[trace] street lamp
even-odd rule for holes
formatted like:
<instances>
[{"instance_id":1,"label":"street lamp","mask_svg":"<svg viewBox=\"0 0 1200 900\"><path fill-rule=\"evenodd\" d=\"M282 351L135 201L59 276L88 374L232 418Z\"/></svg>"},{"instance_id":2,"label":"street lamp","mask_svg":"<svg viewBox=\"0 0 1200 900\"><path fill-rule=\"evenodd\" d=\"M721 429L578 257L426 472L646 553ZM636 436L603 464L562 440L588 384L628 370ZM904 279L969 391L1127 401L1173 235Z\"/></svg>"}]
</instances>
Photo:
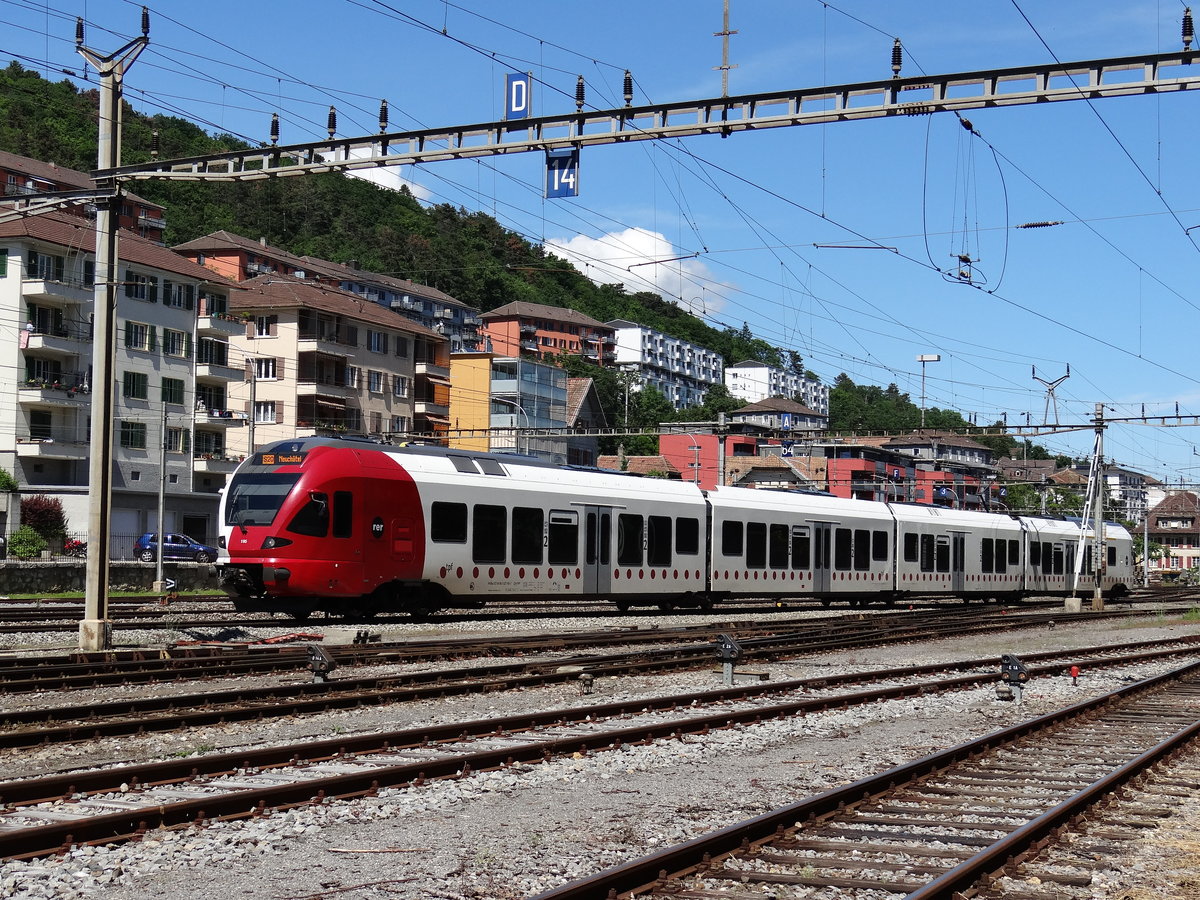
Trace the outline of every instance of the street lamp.
<instances>
[{"instance_id":1,"label":"street lamp","mask_svg":"<svg viewBox=\"0 0 1200 900\"><path fill-rule=\"evenodd\" d=\"M938 362L942 359L939 354L923 354L917 356L916 360L921 363L922 369L921 398L921 412L920 426L923 431L925 427L926 373L926 364L930 362Z\"/></svg>"},{"instance_id":2,"label":"street lamp","mask_svg":"<svg viewBox=\"0 0 1200 900\"><path fill-rule=\"evenodd\" d=\"M528 414L520 403L503 398L493 396L491 398L492 402L497 402L510 405L516 408L525 419L525 431L530 430L530 419ZM517 432L515 446L517 453L521 453L520 438L520 429L517 427ZM526 435L526 442L528 442L528 435Z\"/></svg>"}]
</instances>

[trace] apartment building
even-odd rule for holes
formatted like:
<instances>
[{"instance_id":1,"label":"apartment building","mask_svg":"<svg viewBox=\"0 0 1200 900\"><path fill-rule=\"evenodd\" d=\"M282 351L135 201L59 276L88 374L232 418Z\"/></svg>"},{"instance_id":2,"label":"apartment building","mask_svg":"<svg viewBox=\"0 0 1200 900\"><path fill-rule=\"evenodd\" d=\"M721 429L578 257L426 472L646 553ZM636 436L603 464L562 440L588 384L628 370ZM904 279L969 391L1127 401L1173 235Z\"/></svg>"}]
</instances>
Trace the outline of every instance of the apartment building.
<instances>
[{"instance_id":1,"label":"apartment building","mask_svg":"<svg viewBox=\"0 0 1200 900\"><path fill-rule=\"evenodd\" d=\"M226 459L222 436L235 427L234 419L213 414L222 407L202 402L201 382L218 394L241 372L204 363L202 381L197 380L198 351L216 359L241 324L221 317L236 286L149 240L122 233L119 250L114 371L115 409L111 522L113 552L121 556L138 533L157 529L157 493L163 475L167 500L166 529L183 531L201 540L215 540L218 491L234 464ZM15 475L23 493L44 493L61 499L71 530L86 529L89 456L98 450L91 444L90 423L92 384L95 231L85 217L49 212L0 224L0 309L16 336L0 354L0 465ZM220 447L221 460L208 459L196 447Z\"/></svg>"},{"instance_id":2,"label":"apartment building","mask_svg":"<svg viewBox=\"0 0 1200 900\"><path fill-rule=\"evenodd\" d=\"M472 351L479 348L481 319L478 311L435 288L361 269L354 263L344 264L307 256L298 256L271 246L262 237L258 241L226 231L220 230L172 248L200 264L206 266L235 281L242 281L265 274L282 274L313 281L353 293L395 312L447 338L452 352Z\"/></svg>"},{"instance_id":3,"label":"apartment building","mask_svg":"<svg viewBox=\"0 0 1200 900\"><path fill-rule=\"evenodd\" d=\"M244 281L230 309L244 320L243 333L232 340L236 364L244 372L244 379L227 403L250 417L250 425L238 447L242 454L275 440L326 434L363 433L381 437L444 434L449 424L449 353L445 338L354 294L296 276L275 274Z\"/></svg>"},{"instance_id":4,"label":"apartment building","mask_svg":"<svg viewBox=\"0 0 1200 900\"><path fill-rule=\"evenodd\" d=\"M0 150L0 181L4 186L4 201L17 203L33 194L64 191L95 190L95 184L89 174L51 163L46 163ZM117 225L153 242L161 243L166 225L164 208L127 192L117 216ZM84 203L65 208L65 214L84 219L94 219L95 207Z\"/></svg>"},{"instance_id":5,"label":"apartment building","mask_svg":"<svg viewBox=\"0 0 1200 900\"><path fill-rule=\"evenodd\" d=\"M616 361L614 332L612 328L576 310L520 301L516 301L482 314L483 333L488 345L486 349L502 357L525 356L550 361L562 354L581 355L601 366L613 365Z\"/></svg>"},{"instance_id":6,"label":"apartment building","mask_svg":"<svg viewBox=\"0 0 1200 900\"><path fill-rule=\"evenodd\" d=\"M616 365L635 374L641 387L653 387L671 401L676 410L702 404L706 393L711 387L724 382L724 362L716 352L628 320L618 319L605 323L615 331Z\"/></svg>"},{"instance_id":7,"label":"apartment building","mask_svg":"<svg viewBox=\"0 0 1200 900\"><path fill-rule=\"evenodd\" d=\"M754 403L776 395L795 400L826 417L829 413L829 387L823 383L765 363L749 360L725 367L725 386L733 396Z\"/></svg>"},{"instance_id":8,"label":"apartment building","mask_svg":"<svg viewBox=\"0 0 1200 900\"><path fill-rule=\"evenodd\" d=\"M1163 555L1150 561L1150 568L1160 570L1194 569L1200 566L1200 496L1190 491L1177 491L1168 494L1164 500L1149 511L1149 538L1163 547Z\"/></svg>"}]
</instances>

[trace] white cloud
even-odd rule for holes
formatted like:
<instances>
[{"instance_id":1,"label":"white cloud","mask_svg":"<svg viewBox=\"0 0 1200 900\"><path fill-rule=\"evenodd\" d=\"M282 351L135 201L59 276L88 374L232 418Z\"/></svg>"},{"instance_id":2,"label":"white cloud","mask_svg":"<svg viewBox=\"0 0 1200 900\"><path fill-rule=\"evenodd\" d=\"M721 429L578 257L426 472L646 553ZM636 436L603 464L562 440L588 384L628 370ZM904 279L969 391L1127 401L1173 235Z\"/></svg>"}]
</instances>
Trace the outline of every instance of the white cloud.
<instances>
[{"instance_id":1,"label":"white cloud","mask_svg":"<svg viewBox=\"0 0 1200 900\"><path fill-rule=\"evenodd\" d=\"M406 178L401 173L402 167L397 165L345 170L347 175L365 180L391 190L398 190L402 187L407 187L416 199L427 202L431 196L429 191L417 183ZM367 158L372 155L366 148L350 150L349 155L352 159Z\"/></svg>"},{"instance_id":2,"label":"white cloud","mask_svg":"<svg viewBox=\"0 0 1200 900\"><path fill-rule=\"evenodd\" d=\"M641 228L628 228L623 231L606 234L596 238L580 235L566 240L550 239L545 242L546 251L568 260L593 281L599 284L620 283L630 292L649 291L675 301L692 313L701 316L719 311L733 286L717 281L704 263L696 257L675 258L683 254L661 234Z\"/></svg>"}]
</instances>

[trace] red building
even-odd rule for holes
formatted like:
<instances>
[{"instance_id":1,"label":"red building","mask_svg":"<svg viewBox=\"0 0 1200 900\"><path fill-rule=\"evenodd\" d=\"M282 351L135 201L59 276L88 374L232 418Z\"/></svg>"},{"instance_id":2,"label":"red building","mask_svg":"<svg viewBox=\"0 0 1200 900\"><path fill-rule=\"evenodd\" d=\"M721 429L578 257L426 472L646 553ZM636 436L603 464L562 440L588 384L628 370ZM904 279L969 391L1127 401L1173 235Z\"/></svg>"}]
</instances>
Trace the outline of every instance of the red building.
<instances>
[{"instance_id":1,"label":"red building","mask_svg":"<svg viewBox=\"0 0 1200 900\"><path fill-rule=\"evenodd\" d=\"M615 364L616 330L576 310L518 301L482 314L484 338L492 344L489 349L499 356L529 356L549 362L561 354L581 355L601 366Z\"/></svg>"}]
</instances>

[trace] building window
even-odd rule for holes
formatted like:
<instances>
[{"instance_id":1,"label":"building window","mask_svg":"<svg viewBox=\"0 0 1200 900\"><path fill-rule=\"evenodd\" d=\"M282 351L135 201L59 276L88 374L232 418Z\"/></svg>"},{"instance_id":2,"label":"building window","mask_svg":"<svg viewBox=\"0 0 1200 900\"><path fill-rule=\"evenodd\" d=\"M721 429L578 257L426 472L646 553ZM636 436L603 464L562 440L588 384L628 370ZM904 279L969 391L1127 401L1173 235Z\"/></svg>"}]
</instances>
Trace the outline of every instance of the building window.
<instances>
[{"instance_id":1,"label":"building window","mask_svg":"<svg viewBox=\"0 0 1200 900\"><path fill-rule=\"evenodd\" d=\"M254 419L255 423L264 424L274 424L276 421L276 403L273 401L261 401L255 403L254 410Z\"/></svg>"},{"instance_id":2,"label":"building window","mask_svg":"<svg viewBox=\"0 0 1200 900\"><path fill-rule=\"evenodd\" d=\"M368 391L372 393L382 393L383 389L383 373L378 371L368 370Z\"/></svg>"},{"instance_id":3,"label":"building window","mask_svg":"<svg viewBox=\"0 0 1200 900\"><path fill-rule=\"evenodd\" d=\"M125 297L151 302L158 302L158 278L127 270L125 280Z\"/></svg>"},{"instance_id":4,"label":"building window","mask_svg":"<svg viewBox=\"0 0 1200 900\"><path fill-rule=\"evenodd\" d=\"M163 305L174 308L190 310L194 308L195 286L188 284L179 284L164 280L163 285Z\"/></svg>"},{"instance_id":5,"label":"building window","mask_svg":"<svg viewBox=\"0 0 1200 900\"><path fill-rule=\"evenodd\" d=\"M388 334L386 333L367 330L367 344L368 348L371 352L384 353L388 353Z\"/></svg>"},{"instance_id":6,"label":"building window","mask_svg":"<svg viewBox=\"0 0 1200 900\"><path fill-rule=\"evenodd\" d=\"M0 249L0 277L7 277L8 259L8 253L7 249Z\"/></svg>"},{"instance_id":7,"label":"building window","mask_svg":"<svg viewBox=\"0 0 1200 900\"><path fill-rule=\"evenodd\" d=\"M120 425L120 447L132 449L145 449L147 427L145 423L122 421Z\"/></svg>"},{"instance_id":8,"label":"building window","mask_svg":"<svg viewBox=\"0 0 1200 900\"><path fill-rule=\"evenodd\" d=\"M183 332L164 328L162 333L163 343L163 353L168 356L179 357L186 357L190 355L190 336Z\"/></svg>"},{"instance_id":9,"label":"building window","mask_svg":"<svg viewBox=\"0 0 1200 900\"><path fill-rule=\"evenodd\" d=\"M345 377L345 386L358 391L361 387L361 370L357 367L347 365Z\"/></svg>"},{"instance_id":10,"label":"building window","mask_svg":"<svg viewBox=\"0 0 1200 900\"><path fill-rule=\"evenodd\" d=\"M391 433L404 433L409 430L408 419L407 416L391 416Z\"/></svg>"},{"instance_id":11,"label":"building window","mask_svg":"<svg viewBox=\"0 0 1200 900\"><path fill-rule=\"evenodd\" d=\"M30 251L27 256L26 263L26 277L30 279L57 281L62 283L65 279L65 259L61 256L56 256Z\"/></svg>"},{"instance_id":12,"label":"building window","mask_svg":"<svg viewBox=\"0 0 1200 900\"><path fill-rule=\"evenodd\" d=\"M370 433L377 434L382 432L382 413L378 412L370 412Z\"/></svg>"},{"instance_id":13,"label":"building window","mask_svg":"<svg viewBox=\"0 0 1200 900\"><path fill-rule=\"evenodd\" d=\"M150 351L155 350L155 332L154 327L142 323L126 321L125 326L125 340L124 344L127 349Z\"/></svg>"},{"instance_id":14,"label":"building window","mask_svg":"<svg viewBox=\"0 0 1200 900\"><path fill-rule=\"evenodd\" d=\"M162 399L163 403L170 404L182 405L184 401L184 381L180 379L165 377L162 380Z\"/></svg>"},{"instance_id":15,"label":"building window","mask_svg":"<svg viewBox=\"0 0 1200 900\"><path fill-rule=\"evenodd\" d=\"M185 453L189 451L190 445L190 439L188 430L183 428L168 427L166 432L165 443L165 448L168 452Z\"/></svg>"},{"instance_id":16,"label":"building window","mask_svg":"<svg viewBox=\"0 0 1200 900\"><path fill-rule=\"evenodd\" d=\"M260 358L255 360L254 365L255 376L257 380L275 380L277 377L277 360L274 358Z\"/></svg>"},{"instance_id":17,"label":"building window","mask_svg":"<svg viewBox=\"0 0 1200 900\"><path fill-rule=\"evenodd\" d=\"M406 358L409 356L409 339L402 336L395 336L395 356Z\"/></svg>"},{"instance_id":18,"label":"building window","mask_svg":"<svg viewBox=\"0 0 1200 900\"><path fill-rule=\"evenodd\" d=\"M395 375L393 379L393 395L399 398L406 398L409 394L409 379L405 376L399 375Z\"/></svg>"},{"instance_id":19,"label":"building window","mask_svg":"<svg viewBox=\"0 0 1200 900\"><path fill-rule=\"evenodd\" d=\"M148 400L148 377L146 373L126 371L123 375L122 386L122 397L129 399Z\"/></svg>"},{"instance_id":20,"label":"building window","mask_svg":"<svg viewBox=\"0 0 1200 900\"><path fill-rule=\"evenodd\" d=\"M268 316L257 316L255 319L255 333L256 337L266 337L275 336L277 332L277 325L278 317L274 315Z\"/></svg>"}]
</instances>

